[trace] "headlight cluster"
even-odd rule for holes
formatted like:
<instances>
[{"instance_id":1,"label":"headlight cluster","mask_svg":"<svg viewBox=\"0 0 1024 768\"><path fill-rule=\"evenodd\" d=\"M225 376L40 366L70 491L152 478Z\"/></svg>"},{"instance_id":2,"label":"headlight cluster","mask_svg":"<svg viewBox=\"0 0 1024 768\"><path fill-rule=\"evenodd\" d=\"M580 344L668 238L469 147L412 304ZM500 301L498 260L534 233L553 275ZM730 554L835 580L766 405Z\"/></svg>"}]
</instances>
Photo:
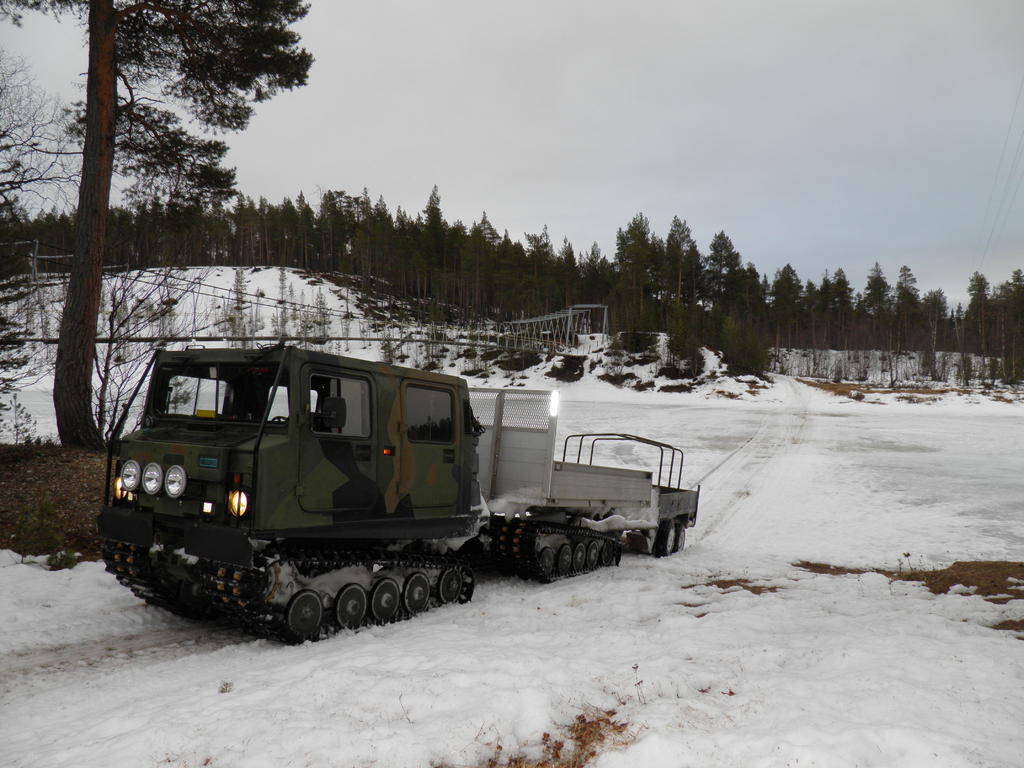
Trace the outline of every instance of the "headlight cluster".
<instances>
[{"instance_id":1,"label":"headlight cluster","mask_svg":"<svg viewBox=\"0 0 1024 768\"><path fill-rule=\"evenodd\" d=\"M161 466L154 462L150 462L143 469L136 460L129 460L122 465L119 479L121 489L128 492L133 492L141 486L148 495L157 495L162 488L167 495L172 498L178 498L182 496L187 486L187 476L183 467L179 465L172 465L165 474Z\"/></svg>"}]
</instances>

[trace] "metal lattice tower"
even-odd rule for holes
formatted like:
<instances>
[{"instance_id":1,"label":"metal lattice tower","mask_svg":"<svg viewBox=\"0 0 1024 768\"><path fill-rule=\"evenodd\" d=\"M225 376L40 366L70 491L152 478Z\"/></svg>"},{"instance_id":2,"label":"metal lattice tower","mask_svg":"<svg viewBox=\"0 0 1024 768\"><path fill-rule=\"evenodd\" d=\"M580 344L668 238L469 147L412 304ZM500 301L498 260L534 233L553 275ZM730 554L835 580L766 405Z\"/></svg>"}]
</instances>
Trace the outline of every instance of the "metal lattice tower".
<instances>
[{"instance_id":1,"label":"metal lattice tower","mask_svg":"<svg viewBox=\"0 0 1024 768\"><path fill-rule=\"evenodd\" d=\"M511 347L564 352L577 346L579 336L599 333L608 334L608 309L606 305L588 304L579 304L550 314L499 323L498 332L504 344Z\"/></svg>"}]
</instances>

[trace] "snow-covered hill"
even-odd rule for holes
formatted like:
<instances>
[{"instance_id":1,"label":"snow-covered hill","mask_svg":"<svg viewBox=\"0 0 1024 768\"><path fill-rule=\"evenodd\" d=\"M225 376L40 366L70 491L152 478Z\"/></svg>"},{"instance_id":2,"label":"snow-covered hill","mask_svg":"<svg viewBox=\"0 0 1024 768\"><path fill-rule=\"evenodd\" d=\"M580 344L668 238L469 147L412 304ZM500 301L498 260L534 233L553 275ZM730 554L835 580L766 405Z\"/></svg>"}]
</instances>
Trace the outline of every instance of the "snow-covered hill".
<instances>
[{"instance_id":1,"label":"snow-covered hill","mask_svg":"<svg viewBox=\"0 0 1024 768\"><path fill-rule=\"evenodd\" d=\"M666 364L664 337L655 353L629 354L614 348L609 338L599 335L584 336L564 354L533 354L499 349L503 339L490 322L448 327L431 321L427 308L356 290L354 280L345 276L312 274L290 269L216 267L144 270L106 276L98 332L101 337L118 339L114 345L100 345L95 389L105 392L107 415L115 412L140 376L153 344L132 341L137 337L175 337L172 348L194 343L256 346L285 335L293 343L336 354L391 362L465 376L473 386L510 386L571 389L582 397L627 398L634 392L668 402L697 402L712 398L754 401L771 388L771 381L749 376L731 377L719 354L705 349L705 368L697 378L681 378ZM955 387L959 361L943 358L944 377L922 379L919 354L894 356L879 352L778 350L775 363L778 370L791 375L853 381L863 387L877 387L893 383L948 389ZM56 435L51 399L55 345L38 342L29 345L29 360L17 397L30 431L43 438ZM30 337L44 339L55 337L65 288L61 279L43 279L15 310ZM977 398L980 388L959 390L925 398L929 402ZM15 426L10 412L2 421L0 439L12 441ZM899 393L875 393L871 402L887 402ZM1021 392L999 395L1017 403Z\"/></svg>"}]
</instances>

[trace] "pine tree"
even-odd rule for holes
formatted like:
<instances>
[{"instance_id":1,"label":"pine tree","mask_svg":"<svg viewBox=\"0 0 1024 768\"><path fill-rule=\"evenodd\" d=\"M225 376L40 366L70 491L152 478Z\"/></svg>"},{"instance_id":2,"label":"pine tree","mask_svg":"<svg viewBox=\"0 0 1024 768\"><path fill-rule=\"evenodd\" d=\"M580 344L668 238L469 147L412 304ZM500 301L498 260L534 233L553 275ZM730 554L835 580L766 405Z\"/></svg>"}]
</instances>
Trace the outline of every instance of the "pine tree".
<instances>
[{"instance_id":1,"label":"pine tree","mask_svg":"<svg viewBox=\"0 0 1024 768\"><path fill-rule=\"evenodd\" d=\"M729 289L734 286L737 273L741 266L741 256L734 246L731 240L723 231L719 231L713 238L710 245L706 261L705 281L708 297L712 303L722 304L727 311L730 303Z\"/></svg>"},{"instance_id":2,"label":"pine tree","mask_svg":"<svg viewBox=\"0 0 1024 768\"><path fill-rule=\"evenodd\" d=\"M18 21L20 9L72 14L87 22L89 62L83 122L83 148L74 251L67 301L62 319L54 383L54 401L58 430L63 443L98 447L104 443L91 412L96 329L103 259L106 251L109 197L113 172L137 179L139 193L164 195L176 206L198 205L226 199L234 183L234 172L220 165L227 149L224 142L196 137L184 129L179 111L162 104L174 103L206 128L229 130L244 129L253 111L251 101L264 101L279 90L304 84L313 57L298 47L298 35L287 27L305 16L308 9L300 0L268 0L258 3L240 3L229 0L166 0L115 6L114 0L3 0L0 15Z\"/></svg>"},{"instance_id":3,"label":"pine tree","mask_svg":"<svg viewBox=\"0 0 1024 768\"><path fill-rule=\"evenodd\" d=\"M793 347L793 330L799 318L802 299L802 289L800 280L794 268L788 262L784 267L776 271L775 277L771 289L772 300L771 309L775 327L775 344L776 348L783 346L783 341L786 347Z\"/></svg>"},{"instance_id":4,"label":"pine tree","mask_svg":"<svg viewBox=\"0 0 1024 768\"><path fill-rule=\"evenodd\" d=\"M911 342L912 331L919 324L920 304L920 293L916 286L917 280L908 266L904 265L900 270L895 291L894 309L896 320L896 351L904 351Z\"/></svg>"}]
</instances>

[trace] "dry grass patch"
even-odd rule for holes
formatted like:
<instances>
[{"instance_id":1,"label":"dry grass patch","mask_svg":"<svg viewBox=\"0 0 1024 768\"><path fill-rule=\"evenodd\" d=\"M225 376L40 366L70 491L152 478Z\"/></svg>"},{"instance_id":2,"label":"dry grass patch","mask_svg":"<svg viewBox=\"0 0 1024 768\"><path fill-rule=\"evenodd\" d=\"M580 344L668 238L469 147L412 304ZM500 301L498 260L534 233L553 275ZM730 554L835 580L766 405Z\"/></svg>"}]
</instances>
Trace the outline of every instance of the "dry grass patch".
<instances>
[{"instance_id":1,"label":"dry grass patch","mask_svg":"<svg viewBox=\"0 0 1024 768\"><path fill-rule=\"evenodd\" d=\"M976 390L959 387L939 387L935 388L919 387L883 387L844 382L836 382L804 378L797 378L801 383L832 394L838 397L844 397L863 402L868 395L895 395L898 401L912 403L926 403L935 401L944 395L953 393L961 396L974 395L987 397L993 401L1012 404L1024 401L1024 395L1013 389L999 391L990 389ZM880 401L868 401L870 403L879 403Z\"/></svg>"},{"instance_id":2,"label":"dry grass patch","mask_svg":"<svg viewBox=\"0 0 1024 768\"><path fill-rule=\"evenodd\" d=\"M478 764L479 768L584 768L589 765L604 751L630 744L635 740L636 732L629 724L615 719L616 710L587 710L577 716L573 722L561 729L560 737L545 732L541 738L542 754L540 758L532 758L519 754L505 755L501 744L494 745L494 754L484 762ZM452 763L434 764L434 768L456 768Z\"/></svg>"}]
</instances>

